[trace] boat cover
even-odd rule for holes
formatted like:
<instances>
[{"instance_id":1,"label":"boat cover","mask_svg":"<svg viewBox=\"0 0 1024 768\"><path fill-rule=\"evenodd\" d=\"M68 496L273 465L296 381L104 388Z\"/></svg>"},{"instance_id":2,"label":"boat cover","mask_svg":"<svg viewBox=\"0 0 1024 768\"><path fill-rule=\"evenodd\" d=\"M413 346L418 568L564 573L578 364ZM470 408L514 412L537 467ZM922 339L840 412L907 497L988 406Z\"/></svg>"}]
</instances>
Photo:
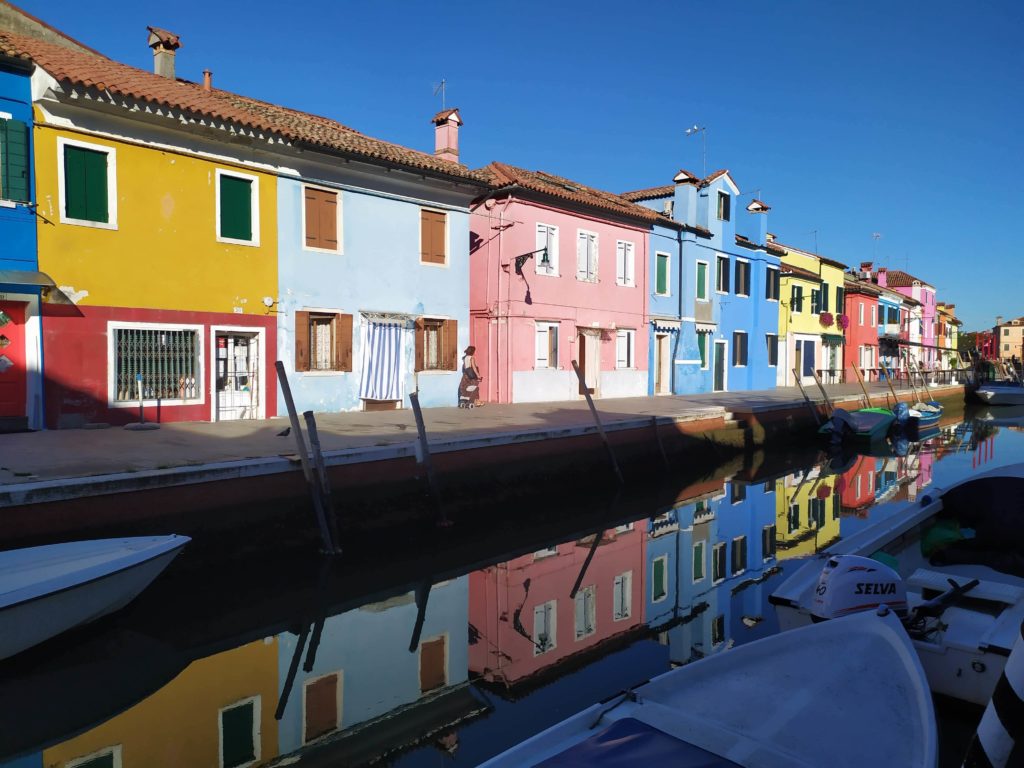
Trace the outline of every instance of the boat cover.
<instances>
[{"instance_id":1,"label":"boat cover","mask_svg":"<svg viewBox=\"0 0 1024 768\"><path fill-rule=\"evenodd\" d=\"M742 768L738 764L693 745L633 718L621 718L600 732L539 764L537 768L588 768L592 766L599 768L631 768L644 765L669 765L678 768Z\"/></svg>"}]
</instances>

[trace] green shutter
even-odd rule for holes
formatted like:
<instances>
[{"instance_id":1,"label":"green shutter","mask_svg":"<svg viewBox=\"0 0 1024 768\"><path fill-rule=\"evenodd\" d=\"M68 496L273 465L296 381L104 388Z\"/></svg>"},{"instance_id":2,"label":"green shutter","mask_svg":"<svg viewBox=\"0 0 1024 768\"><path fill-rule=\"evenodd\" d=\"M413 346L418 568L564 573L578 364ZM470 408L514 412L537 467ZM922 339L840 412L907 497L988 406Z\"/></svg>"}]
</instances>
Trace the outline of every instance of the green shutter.
<instances>
[{"instance_id":1,"label":"green shutter","mask_svg":"<svg viewBox=\"0 0 1024 768\"><path fill-rule=\"evenodd\" d=\"M661 559L656 559L653 563L653 585L652 597L656 600L665 596L666 592L664 588L665 580L665 561Z\"/></svg>"},{"instance_id":2,"label":"green shutter","mask_svg":"<svg viewBox=\"0 0 1024 768\"><path fill-rule=\"evenodd\" d=\"M252 180L225 175L220 175L220 237L246 241L252 241Z\"/></svg>"},{"instance_id":3,"label":"green shutter","mask_svg":"<svg viewBox=\"0 0 1024 768\"><path fill-rule=\"evenodd\" d=\"M707 274L707 264L703 263L697 263L697 281L696 298L702 300L707 298L706 284Z\"/></svg>"},{"instance_id":4,"label":"green shutter","mask_svg":"<svg viewBox=\"0 0 1024 768\"><path fill-rule=\"evenodd\" d=\"M222 726L222 765L226 768L230 768L252 762L255 758L253 721L254 715L254 705L250 702L242 705L223 710L221 714Z\"/></svg>"},{"instance_id":5,"label":"green shutter","mask_svg":"<svg viewBox=\"0 0 1024 768\"><path fill-rule=\"evenodd\" d=\"M663 295L668 293L667 281L668 277L667 273L668 269L668 257L663 255L658 255L656 262L656 292Z\"/></svg>"},{"instance_id":6,"label":"green shutter","mask_svg":"<svg viewBox=\"0 0 1024 768\"><path fill-rule=\"evenodd\" d=\"M17 120L0 120L0 197L7 200L26 201L30 200L29 185L28 127L24 122Z\"/></svg>"},{"instance_id":7,"label":"green shutter","mask_svg":"<svg viewBox=\"0 0 1024 768\"><path fill-rule=\"evenodd\" d=\"M65 216L69 218L104 223L109 222L108 201L107 168L108 157L107 153L75 146L66 145L64 149L65 189Z\"/></svg>"},{"instance_id":8,"label":"green shutter","mask_svg":"<svg viewBox=\"0 0 1024 768\"><path fill-rule=\"evenodd\" d=\"M85 762L76 764L76 768L114 768L114 752L108 752L104 754L90 759Z\"/></svg>"},{"instance_id":9,"label":"green shutter","mask_svg":"<svg viewBox=\"0 0 1024 768\"><path fill-rule=\"evenodd\" d=\"M695 582L704 578L704 547L702 543L699 543L693 547L693 573L692 580Z\"/></svg>"},{"instance_id":10,"label":"green shutter","mask_svg":"<svg viewBox=\"0 0 1024 768\"><path fill-rule=\"evenodd\" d=\"M707 365L707 334L703 333L698 333L698 346L700 355L701 367L706 369Z\"/></svg>"}]
</instances>

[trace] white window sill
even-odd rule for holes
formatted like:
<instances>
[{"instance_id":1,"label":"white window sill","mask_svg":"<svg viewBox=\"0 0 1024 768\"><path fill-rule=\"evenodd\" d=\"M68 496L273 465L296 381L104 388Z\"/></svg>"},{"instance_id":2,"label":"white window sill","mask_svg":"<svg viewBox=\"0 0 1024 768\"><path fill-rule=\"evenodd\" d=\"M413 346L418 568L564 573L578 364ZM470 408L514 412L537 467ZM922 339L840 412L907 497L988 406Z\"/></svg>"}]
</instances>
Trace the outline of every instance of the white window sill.
<instances>
[{"instance_id":1,"label":"white window sill","mask_svg":"<svg viewBox=\"0 0 1024 768\"><path fill-rule=\"evenodd\" d=\"M112 222L99 222L61 217L60 221L63 224L99 229L114 230L118 229L116 220Z\"/></svg>"},{"instance_id":2,"label":"white window sill","mask_svg":"<svg viewBox=\"0 0 1024 768\"><path fill-rule=\"evenodd\" d=\"M616 282L617 287L625 287L632 288L636 287L634 283L626 283L620 282Z\"/></svg>"},{"instance_id":3,"label":"white window sill","mask_svg":"<svg viewBox=\"0 0 1024 768\"><path fill-rule=\"evenodd\" d=\"M725 296L732 295L727 291L721 291L723 290L716 289L716 295Z\"/></svg>"},{"instance_id":4,"label":"white window sill","mask_svg":"<svg viewBox=\"0 0 1024 768\"><path fill-rule=\"evenodd\" d=\"M422 258L419 262L421 266L436 268L448 268L449 264L447 257L445 261L441 263L423 261Z\"/></svg>"},{"instance_id":5,"label":"white window sill","mask_svg":"<svg viewBox=\"0 0 1024 768\"><path fill-rule=\"evenodd\" d=\"M414 372L418 375L447 375L459 372L456 370L430 369L419 370Z\"/></svg>"},{"instance_id":6,"label":"white window sill","mask_svg":"<svg viewBox=\"0 0 1024 768\"><path fill-rule=\"evenodd\" d=\"M670 297L671 295L672 294L666 293L660 293L656 292L655 291L654 296L659 297Z\"/></svg>"},{"instance_id":7,"label":"white window sill","mask_svg":"<svg viewBox=\"0 0 1024 768\"><path fill-rule=\"evenodd\" d=\"M581 278L577 276L576 281L584 283L597 284L598 280L594 278Z\"/></svg>"},{"instance_id":8,"label":"white window sill","mask_svg":"<svg viewBox=\"0 0 1024 768\"><path fill-rule=\"evenodd\" d=\"M316 369L318 370L298 371L295 373L304 377L308 376L313 377L331 377L345 375L350 372L334 370L324 370Z\"/></svg>"},{"instance_id":9,"label":"white window sill","mask_svg":"<svg viewBox=\"0 0 1024 768\"><path fill-rule=\"evenodd\" d=\"M702 298L696 297L696 301L700 303L710 303L712 299L708 298Z\"/></svg>"},{"instance_id":10,"label":"white window sill","mask_svg":"<svg viewBox=\"0 0 1024 768\"><path fill-rule=\"evenodd\" d=\"M147 398L143 400L143 405L148 407L183 406L200 406L205 404L205 398L200 398L185 400L179 398L173 399L165 399ZM133 401L108 401L108 407L113 408L138 408L139 402L137 399Z\"/></svg>"},{"instance_id":11,"label":"white window sill","mask_svg":"<svg viewBox=\"0 0 1024 768\"><path fill-rule=\"evenodd\" d=\"M318 253L333 255L344 255L343 250L334 250L321 248L309 247L303 245L301 250L305 252Z\"/></svg>"},{"instance_id":12,"label":"white window sill","mask_svg":"<svg viewBox=\"0 0 1024 768\"><path fill-rule=\"evenodd\" d=\"M550 277L557 278L561 276L558 272L535 271L535 276L546 277Z\"/></svg>"},{"instance_id":13,"label":"white window sill","mask_svg":"<svg viewBox=\"0 0 1024 768\"><path fill-rule=\"evenodd\" d=\"M0 208L17 208L18 203L12 200L0 199Z\"/></svg>"},{"instance_id":14,"label":"white window sill","mask_svg":"<svg viewBox=\"0 0 1024 768\"><path fill-rule=\"evenodd\" d=\"M613 622L620 622L628 620L631 618L631 614L627 614L622 616L617 617L613 617Z\"/></svg>"},{"instance_id":15,"label":"white window sill","mask_svg":"<svg viewBox=\"0 0 1024 768\"><path fill-rule=\"evenodd\" d=\"M667 598L667 594L657 598L652 598L652 603L659 603L665 601Z\"/></svg>"},{"instance_id":16,"label":"white window sill","mask_svg":"<svg viewBox=\"0 0 1024 768\"><path fill-rule=\"evenodd\" d=\"M743 298L749 298L751 294L745 293L736 293L735 296Z\"/></svg>"},{"instance_id":17,"label":"white window sill","mask_svg":"<svg viewBox=\"0 0 1024 768\"><path fill-rule=\"evenodd\" d=\"M216 238L216 242L224 244L240 245L250 247L259 247L260 244L258 240L245 240L222 237L218 235Z\"/></svg>"}]
</instances>

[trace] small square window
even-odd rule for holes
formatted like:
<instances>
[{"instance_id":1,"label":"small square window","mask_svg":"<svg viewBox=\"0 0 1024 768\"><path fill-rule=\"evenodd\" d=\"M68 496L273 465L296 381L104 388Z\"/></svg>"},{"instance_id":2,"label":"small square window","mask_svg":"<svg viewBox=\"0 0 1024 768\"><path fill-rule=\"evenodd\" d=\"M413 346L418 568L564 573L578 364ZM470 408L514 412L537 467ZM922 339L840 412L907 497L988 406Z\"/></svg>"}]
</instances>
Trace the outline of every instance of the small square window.
<instances>
[{"instance_id":1,"label":"small square window","mask_svg":"<svg viewBox=\"0 0 1024 768\"><path fill-rule=\"evenodd\" d=\"M718 199L717 216L719 220L726 221L730 221L731 211L731 199L730 195L722 191L718 191Z\"/></svg>"},{"instance_id":2,"label":"small square window","mask_svg":"<svg viewBox=\"0 0 1024 768\"><path fill-rule=\"evenodd\" d=\"M247 245L259 245L258 186L258 178L252 175L235 173L217 169L217 238L219 242Z\"/></svg>"},{"instance_id":3,"label":"small square window","mask_svg":"<svg viewBox=\"0 0 1024 768\"><path fill-rule=\"evenodd\" d=\"M58 138L58 143L62 156L60 168L61 218L64 223L112 229L116 228L117 220L116 212L117 204L115 191L116 171L116 151L110 147Z\"/></svg>"},{"instance_id":4,"label":"small square window","mask_svg":"<svg viewBox=\"0 0 1024 768\"><path fill-rule=\"evenodd\" d=\"M454 371L458 369L458 336L457 321L449 319L418 318L415 325L415 371Z\"/></svg>"}]
</instances>

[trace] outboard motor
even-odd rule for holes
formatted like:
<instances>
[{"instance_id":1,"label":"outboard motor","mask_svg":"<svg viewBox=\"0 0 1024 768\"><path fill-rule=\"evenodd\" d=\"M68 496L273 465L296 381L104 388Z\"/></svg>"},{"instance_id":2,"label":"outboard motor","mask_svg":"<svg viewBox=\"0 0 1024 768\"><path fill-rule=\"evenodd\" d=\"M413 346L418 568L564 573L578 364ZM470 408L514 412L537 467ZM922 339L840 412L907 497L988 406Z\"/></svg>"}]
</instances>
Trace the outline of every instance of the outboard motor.
<instances>
[{"instance_id":1,"label":"outboard motor","mask_svg":"<svg viewBox=\"0 0 1024 768\"><path fill-rule=\"evenodd\" d=\"M829 558L819 578L811 610L812 617L816 620L832 619L863 611L874 610L884 604L900 616L905 616L908 608L905 584L897 572L888 566L874 559L853 555L837 555Z\"/></svg>"}]
</instances>

